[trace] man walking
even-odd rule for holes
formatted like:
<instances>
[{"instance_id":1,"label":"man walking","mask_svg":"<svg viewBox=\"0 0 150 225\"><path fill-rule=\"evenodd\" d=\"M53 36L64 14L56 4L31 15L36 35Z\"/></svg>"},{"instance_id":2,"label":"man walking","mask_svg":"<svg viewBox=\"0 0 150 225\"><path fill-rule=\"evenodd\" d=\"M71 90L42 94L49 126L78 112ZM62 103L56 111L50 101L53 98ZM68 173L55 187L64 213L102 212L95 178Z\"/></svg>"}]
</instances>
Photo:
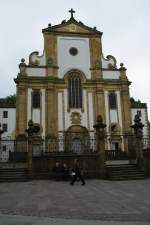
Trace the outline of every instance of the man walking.
<instances>
[{"instance_id":1,"label":"man walking","mask_svg":"<svg viewBox=\"0 0 150 225\"><path fill-rule=\"evenodd\" d=\"M81 181L83 186L84 184L85 186L85 182L82 176L80 167L79 166L79 161L80 160L76 159L75 158L74 163L72 170L73 175L72 176L72 180L70 184L73 185L74 183L77 179L78 177Z\"/></svg>"}]
</instances>

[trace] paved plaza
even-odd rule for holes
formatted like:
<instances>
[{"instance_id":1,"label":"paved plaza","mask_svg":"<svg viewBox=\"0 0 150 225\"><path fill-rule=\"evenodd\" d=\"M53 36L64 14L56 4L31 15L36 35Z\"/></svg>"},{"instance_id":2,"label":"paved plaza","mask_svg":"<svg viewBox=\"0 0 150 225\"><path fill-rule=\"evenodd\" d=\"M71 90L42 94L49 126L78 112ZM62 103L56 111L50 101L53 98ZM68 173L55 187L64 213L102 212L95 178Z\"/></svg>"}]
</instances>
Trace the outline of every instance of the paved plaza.
<instances>
[{"instance_id":1,"label":"paved plaza","mask_svg":"<svg viewBox=\"0 0 150 225\"><path fill-rule=\"evenodd\" d=\"M70 186L68 182L57 182L49 180L45 181L36 180L36 181L12 183L0 183L0 225L30 225L39 224L46 225L50 224L55 225L63 224L67 225L71 224L92 225L123 225L129 224L140 225L145 225L150 224L150 197L149 193L150 187L150 179L145 180L127 181L86 180L86 186L81 186L80 182L77 182L74 186Z\"/></svg>"}]
</instances>

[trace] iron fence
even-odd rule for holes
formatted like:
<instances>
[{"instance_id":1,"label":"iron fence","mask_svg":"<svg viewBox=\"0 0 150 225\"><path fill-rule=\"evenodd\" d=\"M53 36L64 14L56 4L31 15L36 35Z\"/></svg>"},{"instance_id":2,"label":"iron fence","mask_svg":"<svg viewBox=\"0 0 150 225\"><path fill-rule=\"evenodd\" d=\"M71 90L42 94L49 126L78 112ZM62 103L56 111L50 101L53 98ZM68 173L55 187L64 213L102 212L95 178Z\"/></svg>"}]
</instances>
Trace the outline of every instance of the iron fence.
<instances>
[{"instance_id":1,"label":"iron fence","mask_svg":"<svg viewBox=\"0 0 150 225\"><path fill-rule=\"evenodd\" d=\"M61 153L81 155L91 153L98 153L98 144L96 138L95 132L87 133L71 132L69 133L59 132L57 136L51 136L39 141L39 142L32 143L33 149L33 156L46 156L54 154L57 152ZM134 159L136 156L136 139L134 135L105 135L104 140L105 156L106 160L123 159ZM27 159L28 145L28 140L0 140L0 161L5 162L13 160L19 161L20 160L22 161ZM150 154L150 137L143 137L143 149L144 153Z\"/></svg>"}]
</instances>

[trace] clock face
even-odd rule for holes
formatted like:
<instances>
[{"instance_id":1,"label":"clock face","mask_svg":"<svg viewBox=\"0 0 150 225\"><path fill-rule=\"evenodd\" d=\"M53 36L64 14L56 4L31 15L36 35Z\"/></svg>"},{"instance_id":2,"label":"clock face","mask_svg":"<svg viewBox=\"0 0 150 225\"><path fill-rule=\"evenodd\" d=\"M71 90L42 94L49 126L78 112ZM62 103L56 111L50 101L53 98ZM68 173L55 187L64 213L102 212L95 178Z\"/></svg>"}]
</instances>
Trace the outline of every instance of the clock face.
<instances>
[{"instance_id":1,"label":"clock face","mask_svg":"<svg viewBox=\"0 0 150 225\"><path fill-rule=\"evenodd\" d=\"M75 32L76 30L76 25L72 24L71 24L69 28L70 31Z\"/></svg>"}]
</instances>

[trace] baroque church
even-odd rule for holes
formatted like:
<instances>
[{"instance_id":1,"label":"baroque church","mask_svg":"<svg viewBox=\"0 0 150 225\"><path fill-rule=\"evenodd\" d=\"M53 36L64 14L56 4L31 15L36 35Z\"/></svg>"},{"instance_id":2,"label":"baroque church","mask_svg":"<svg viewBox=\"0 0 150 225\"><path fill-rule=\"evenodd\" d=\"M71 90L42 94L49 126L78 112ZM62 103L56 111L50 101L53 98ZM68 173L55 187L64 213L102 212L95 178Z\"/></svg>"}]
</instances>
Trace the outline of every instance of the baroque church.
<instances>
[{"instance_id":1,"label":"baroque church","mask_svg":"<svg viewBox=\"0 0 150 225\"><path fill-rule=\"evenodd\" d=\"M71 8L70 13L70 20L63 20L60 24L52 26L50 23L47 28L42 30L44 38L44 50L42 55L35 51L29 55L29 65L22 59L19 65L20 70L15 80L17 91L16 114L16 137L25 133L28 125L28 121L31 120L40 127L40 135L43 139L55 137L59 138L61 134L77 133L71 141L77 143L78 148L80 148L80 139L82 139L82 134L92 137L94 133L93 127L97 120L98 115L101 115L106 126L106 134L110 136L112 132L118 135L131 134L132 117L129 87L131 83L126 76L126 69L122 62L118 69L117 62L114 56L110 55L104 58L102 48L102 35L104 34L95 27L92 28L79 21L74 18L75 11ZM120 148L124 150L124 141L120 138L108 143L107 149L111 149Z\"/></svg>"}]
</instances>

